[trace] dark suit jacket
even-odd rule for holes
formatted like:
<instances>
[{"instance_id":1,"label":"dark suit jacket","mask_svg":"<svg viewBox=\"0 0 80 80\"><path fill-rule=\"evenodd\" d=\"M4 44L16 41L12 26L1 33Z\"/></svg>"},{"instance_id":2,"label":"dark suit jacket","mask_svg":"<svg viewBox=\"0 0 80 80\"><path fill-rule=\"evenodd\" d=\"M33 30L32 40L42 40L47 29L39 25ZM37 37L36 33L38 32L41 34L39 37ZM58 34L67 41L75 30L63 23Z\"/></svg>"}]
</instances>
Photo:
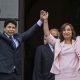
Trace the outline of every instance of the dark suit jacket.
<instances>
[{"instance_id":1,"label":"dark suit jacket","mask_svg":"<svg viewBox=\"0 0 80 80\"><path fill-rule=\"evenodd\" d=\"M21 64L22 66L21 61L22 63L21 59L22 61L21 57L22 57L20 53L21 53L20 50L20 46L22 43L23 42L27 39L32 35L34 31L35 31L40 27L36 24L34 25L30 28L30 29L25 32L21 34L15 34L14 36L17 41L18 41L19 45L17 49L13 49L12 44L8 37L3 33L3 35L1 32L0 37L0 73L12 73L12 69L14 65L16 68L17 73L20 74L22 73L22 68Z\"/></svg>"},{"instance_id":2,"label":"dark suit jacket","mask_svg":"<svg viewBox=\"0 0 80 80\"><path fill-rule=\"evenodd\" d=\"M50 45L42 45L38 47L36 51L36 53L34 65L33 76L33 80L54 80L54 74L50 73L50 70L52 66L53 60L54 55L49 46Z\"/></svg>"}]
</instances>

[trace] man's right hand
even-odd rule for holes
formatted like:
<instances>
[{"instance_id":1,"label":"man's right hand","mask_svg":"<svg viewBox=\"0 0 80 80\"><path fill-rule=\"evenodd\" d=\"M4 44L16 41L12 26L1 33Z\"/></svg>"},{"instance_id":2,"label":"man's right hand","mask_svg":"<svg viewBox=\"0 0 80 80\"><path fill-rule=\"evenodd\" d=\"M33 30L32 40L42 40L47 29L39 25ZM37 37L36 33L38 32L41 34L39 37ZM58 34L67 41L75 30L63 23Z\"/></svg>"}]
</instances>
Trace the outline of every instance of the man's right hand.
<instances>
[{"instance_id":1,"label":"man's right hand","mask_svg":"<svg viewBox=\"0 0 80 80\"><path fill-rule=\"evenodd\" d=\"M48 17L49 15L47 11L41 10L40 13L40 18L42 21L47 20L48 20Z\"/></svg>"}]
</instances>

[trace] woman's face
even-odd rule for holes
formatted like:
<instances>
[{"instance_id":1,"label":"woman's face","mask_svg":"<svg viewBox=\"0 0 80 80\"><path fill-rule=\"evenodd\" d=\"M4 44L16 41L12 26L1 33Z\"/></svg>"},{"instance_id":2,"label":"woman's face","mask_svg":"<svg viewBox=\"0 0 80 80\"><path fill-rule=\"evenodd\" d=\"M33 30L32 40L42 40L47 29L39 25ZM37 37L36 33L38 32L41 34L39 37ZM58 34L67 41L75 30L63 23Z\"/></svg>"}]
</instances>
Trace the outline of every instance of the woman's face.
<instances>
[{"instance_id":1,"label":"woman's face","mask_svg":"<svg viewBox=\"0 0 80 80\"><path fill-rule=\"evenodd\" d=\"M67 26L64 28L62 35L63 34L64 39L71 39L72 37L72 30L70 26L69 25L65 25Z\"/></svg>"}]
</instances>

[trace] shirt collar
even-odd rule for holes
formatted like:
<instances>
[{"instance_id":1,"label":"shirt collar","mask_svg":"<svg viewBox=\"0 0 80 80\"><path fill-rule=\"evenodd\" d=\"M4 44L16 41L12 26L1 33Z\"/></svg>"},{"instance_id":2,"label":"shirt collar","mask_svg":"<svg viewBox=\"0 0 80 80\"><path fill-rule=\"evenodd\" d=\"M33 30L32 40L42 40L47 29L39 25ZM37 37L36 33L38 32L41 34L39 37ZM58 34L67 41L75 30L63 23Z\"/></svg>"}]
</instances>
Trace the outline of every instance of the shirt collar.
<instances>
[{"instance_id":1,"label":"shirt collar","mask_svg":"<svg viewBox=\"0 0 80 80\"><path fill-rule=\"evenodd\" d=\"M53 53L53 50L54 52L53 46L49 44L49 46Z\"/></svg>"},{"instance_id":2,"label":"shirt collar","mask_svg":"<svg viewBox=\"0 0 80 80\"><path fill-rule=\"evenodd\" d=\"M6 33L4 31L4 33L9 39L10 36ZM12 37L13 39L13 36Z\"/></svg>"}]
</instances>

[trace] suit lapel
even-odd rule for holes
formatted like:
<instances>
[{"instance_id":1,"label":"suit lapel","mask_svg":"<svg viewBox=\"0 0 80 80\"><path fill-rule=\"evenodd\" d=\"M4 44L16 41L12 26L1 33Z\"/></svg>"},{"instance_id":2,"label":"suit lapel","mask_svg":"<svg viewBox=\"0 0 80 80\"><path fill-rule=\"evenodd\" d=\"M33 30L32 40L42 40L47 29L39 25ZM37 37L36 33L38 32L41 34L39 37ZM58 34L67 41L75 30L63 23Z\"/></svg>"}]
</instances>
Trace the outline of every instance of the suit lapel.
<instances>
[{"instance_id":1,"label":"suit lapel","mask_svg":"<svg viewBox=\"0 0 80 80\"><path fill-rule=\"evenodd\" d=\"M19 43L20 45L21 43L21 39L19 35L17 34L15 34L14 37Z\"/></svg>"},{"instance_id":2,"label":"suit lapel","mask_svg":"<svg viewBox=\"0 0 80 80\"><path fill-rule=\"evenodd\" d=\"M11 41L5 34L6 33L3 33L2 38L7 41L5 42L9 42L7 43L12 46L12 42ZM18 42L20 46L21 42L21 41L18 35L17 36L15 33L14 37ZM19 47L19 46L18 45L18 47Z\"/></svg>"},{"instance_id":3,"label":"suit lapel","mask_svg":"<svg viewBox=\"0 0 80 80\"><path fill-rule=\"evenodd\" d=\"M45 50L49 52L47 55L51 57L52 61L54 57L54 54L50 48L48 44L46 45L47 49Z\"/></svg>"}]
</instances>

